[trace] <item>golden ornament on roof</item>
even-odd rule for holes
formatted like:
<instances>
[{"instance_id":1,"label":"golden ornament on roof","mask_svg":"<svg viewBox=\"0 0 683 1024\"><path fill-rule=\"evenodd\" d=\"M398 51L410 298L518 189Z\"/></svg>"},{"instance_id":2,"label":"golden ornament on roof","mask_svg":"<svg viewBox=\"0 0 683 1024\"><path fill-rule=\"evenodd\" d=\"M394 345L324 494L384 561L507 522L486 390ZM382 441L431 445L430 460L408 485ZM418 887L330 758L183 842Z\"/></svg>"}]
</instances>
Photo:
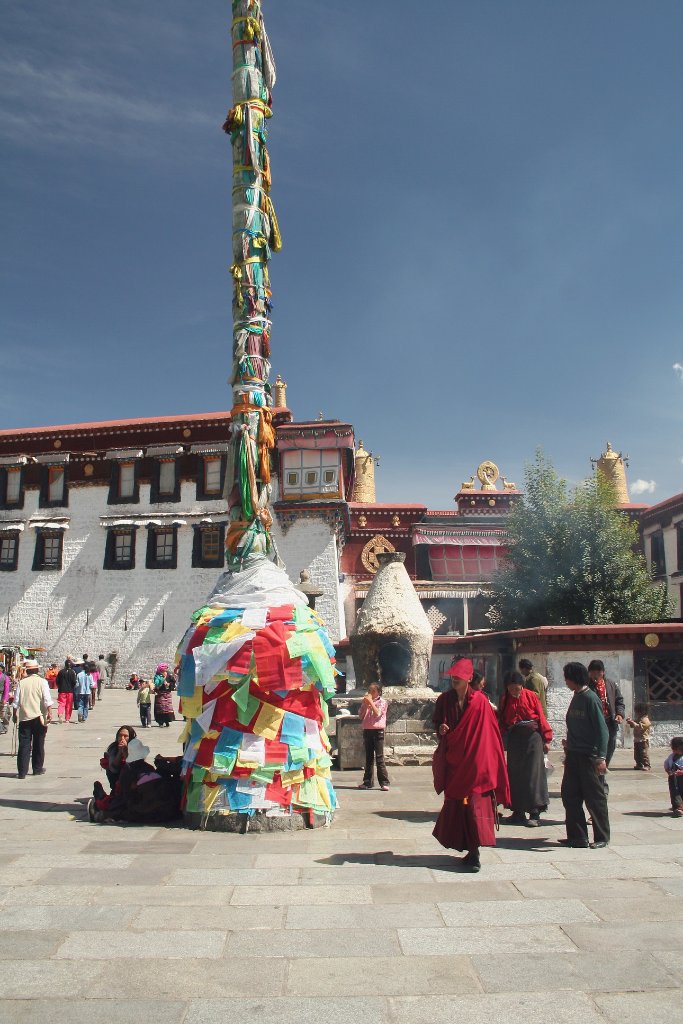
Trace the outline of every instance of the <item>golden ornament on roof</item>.
<instances>
[{"instance_id":1,"label":"golden ornament on roof","mask_svg":"<svg viewBox=\"0 0 683 1024\"><path fill-rule=\"evenodd\" d=\"M487 491L496 489L495 485L499 477L499 469L497 465L491 461L488 460L481 463L477 469L477 476L482 485L482 490Z\"/></svg>"}]
</instances>

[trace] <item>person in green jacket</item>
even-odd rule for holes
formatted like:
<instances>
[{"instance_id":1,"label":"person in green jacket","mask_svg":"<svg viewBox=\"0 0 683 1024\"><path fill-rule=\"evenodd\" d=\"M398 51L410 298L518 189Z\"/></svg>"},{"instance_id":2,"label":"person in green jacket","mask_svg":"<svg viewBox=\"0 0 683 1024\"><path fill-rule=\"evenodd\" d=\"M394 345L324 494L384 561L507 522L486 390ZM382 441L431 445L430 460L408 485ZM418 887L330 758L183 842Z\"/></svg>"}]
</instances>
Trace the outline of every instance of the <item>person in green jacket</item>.
<instances>
[{"instance_id":1,"label":"person in green jacket","mask_svg":"<svg viewBox=\"0 0 683 1024\"><path fill-rule=\"evenodd\" d=\"M548 714L546 692L547 686L547 679L534 669L532 662L524 658L519 661L519 670L524 678L524 687L536 693L540 701L545 717Z\"/></svg>"},{"instance_id":2,"label":"person in green jacket","mask_svg":"<svg viewBox=\"0 0 683 1024\"><path fill-rule=\"evenodd\" d=\"M565 665L563 671L566 684L573 694L566 716L567 736L563 742L565 757L561 794L566 816L567 838L559 842L571 847L596 849L606 847L611 840L605 779L608 732L600 699L589 687L588 669L580 662L572 662ZM584 803L592 818L594 841L589 844L588 831L584 808Z\"/></svg>"}]
</instances>

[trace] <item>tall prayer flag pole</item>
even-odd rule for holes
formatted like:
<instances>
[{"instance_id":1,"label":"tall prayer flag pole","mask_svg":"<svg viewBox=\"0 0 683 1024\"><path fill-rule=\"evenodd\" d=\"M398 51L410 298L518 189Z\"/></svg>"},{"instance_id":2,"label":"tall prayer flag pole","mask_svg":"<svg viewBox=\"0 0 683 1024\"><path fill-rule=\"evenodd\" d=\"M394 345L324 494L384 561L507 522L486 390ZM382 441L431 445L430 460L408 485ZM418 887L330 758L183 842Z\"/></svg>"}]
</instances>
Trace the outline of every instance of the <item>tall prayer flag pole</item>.
<instances>
[{"instance_id":1,"label":"tall prayer flag pole","mask_svg":"<svg viewBox=\"0 0 683 1024\"><path fill-rule=\"evenodd\" d=\"M309 607L305 595L293 586L282 567L272 561L270 455L275 443L269 386L271 309L268 260L282 246L270 192L271 181L265 122L270 118L275 67L259 0L232 0L233 105L223 127L231 138L233 158L232 204L233 352L233 403L224 493L228 502L227 568L203 607L196 611L178 650L179 692L186 727L183 734L183 811L188 826L237 831L312 827L330 822L337 802L330 778L327 701L334 692L334 650L319 616Z\"/></svg>"}]
</instances>

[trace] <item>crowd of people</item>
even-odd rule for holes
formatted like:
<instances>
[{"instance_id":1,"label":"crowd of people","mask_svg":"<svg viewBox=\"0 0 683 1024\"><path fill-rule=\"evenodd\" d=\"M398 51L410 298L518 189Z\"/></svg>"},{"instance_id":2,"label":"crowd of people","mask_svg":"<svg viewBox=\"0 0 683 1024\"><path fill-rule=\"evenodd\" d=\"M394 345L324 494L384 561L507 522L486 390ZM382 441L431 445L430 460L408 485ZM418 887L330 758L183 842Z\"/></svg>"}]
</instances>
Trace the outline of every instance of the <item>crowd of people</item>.
<instances>
[{"instance_id":1,"label":"crowd of people","mask_svg":"<svg viewBox=\"0 0 683 1024\"><path fill-rule=\"evenodd\" d=\"M547 681L525 660L504 676L502 697L498 709L485 694L485 681L468 658L459 658L448 669L452 688L438 697L432 719L438 738L433 764L435 790L445 798L433 834L444 847L464 852L463 865L469 871L480 871L480 847L494 846L500 806L511 811L506 823L537 828L548 805L547 757L554 734L547 718ZM635 770L651 771L649 748L652 727L647 704L635 704L633 718L626 717L623 697L617 684L605 678L604 663L594 660L587 667L576 661L564 665L564 681L572 695L566 715L566 738L562 740L564 768L561 790L567 837L559 842L574 848L601 848L610 844L607 773L621 722L633 730ZM62 670L51 664L43 677L38 660L27 658L12 675L0 667L0 727L12 718L18 729L17 778L45 774L45 738L55 707L50 685L57 690L57 722L70 723L75 706L79 722L85 722L110 678L108 661L101 655L97 662L67 657ZM108 794L98 781L88 813L93 821L164 821L179 814L180 758L157 758L149 764L149 748L139 740L133 726L121 725L101 761L111 789ZM379 684L371 684L360 711L367 763L360 789L372 789L376 770L381 791L390 789L384 753L384 738L389 705ZM159 727L168 727L175 718L172 696L177 679L166 663L158 664L152 682L135 676L128 688L135 690L142 728L150 728L152 714ZM683 818L683 737L673 737L665 766L673 816ZM594 841L589 841L587 810Z\"/></svg>"}]
</instances>

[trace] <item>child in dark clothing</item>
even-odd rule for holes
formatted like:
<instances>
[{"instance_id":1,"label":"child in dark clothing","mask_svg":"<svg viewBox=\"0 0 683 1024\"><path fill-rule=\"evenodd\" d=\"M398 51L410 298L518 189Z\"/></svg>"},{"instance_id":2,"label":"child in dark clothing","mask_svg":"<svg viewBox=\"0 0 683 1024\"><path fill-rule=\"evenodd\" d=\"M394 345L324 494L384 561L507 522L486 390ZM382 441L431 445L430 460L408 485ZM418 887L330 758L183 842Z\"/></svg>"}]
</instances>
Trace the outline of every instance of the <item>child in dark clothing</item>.
<instances>
[{"instance_id":1,"label":"child in dark clothing","mask_svg":"<svg viewBox=\"0 0 683 1024\"><path fill-rule=\"evenodd\" d=\"M683 817L683 736L671 738L671 753L663 763L668 776L668 781L673 817Z\"/></svg>"}]
</instances>

